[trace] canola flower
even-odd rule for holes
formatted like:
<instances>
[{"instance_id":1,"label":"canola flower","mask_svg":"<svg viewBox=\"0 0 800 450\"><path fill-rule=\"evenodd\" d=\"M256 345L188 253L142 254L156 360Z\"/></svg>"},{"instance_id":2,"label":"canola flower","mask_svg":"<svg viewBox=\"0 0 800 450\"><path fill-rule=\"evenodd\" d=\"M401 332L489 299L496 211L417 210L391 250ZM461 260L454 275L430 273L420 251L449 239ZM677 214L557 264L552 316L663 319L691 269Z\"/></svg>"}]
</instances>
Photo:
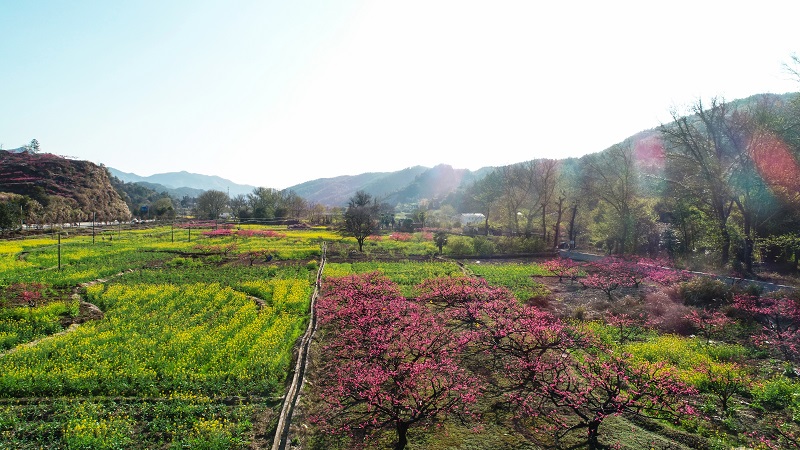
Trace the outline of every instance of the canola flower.
<instances>
[{"instance_id":1,"label":"canola flower","mask_svg":"<svg viewBox=\"0 0 800 450\"><path fill-rule=\"evenodd\" d=\"M91 294L108 306L105 320L86 324L75 331L29 348L23 348L2 358L3 366L9 369L0 374L0 396L7 397L26 395L156 395L164 392L187 391L217 395L271 394L282 385L291 356L291 347L301 332L308 312L294 307L284 311L275 306L261 309L243 293L217 284L194 283L187 285L111 285L102 291L94 287ZM272 303L281 305L308 304L310 289L305 279L294 283L279 279L272 293Z\"/></svg>"}]
</instances>

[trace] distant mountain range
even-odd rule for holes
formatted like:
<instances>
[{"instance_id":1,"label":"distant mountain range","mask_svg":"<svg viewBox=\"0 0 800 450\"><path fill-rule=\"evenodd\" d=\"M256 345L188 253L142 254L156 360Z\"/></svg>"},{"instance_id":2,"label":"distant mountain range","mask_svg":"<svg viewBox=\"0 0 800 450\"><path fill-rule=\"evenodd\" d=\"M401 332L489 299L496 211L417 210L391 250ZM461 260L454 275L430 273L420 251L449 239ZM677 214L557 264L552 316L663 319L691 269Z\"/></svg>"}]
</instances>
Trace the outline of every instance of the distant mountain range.
<instances>
[{"instance_id":1,"label":"distant mountain range","mask_svg":"<svg viewBox=\"0 0 800 450\"><path fill-rule=\"evenodd\" d=\"M247 194L252 192L255 186L239 184L221 177L190 173L185 171L155 174L150 176L141 176L133 173L129 173L108 167L109 172L114 176L127 183L138 183L158 192L167 192L174 197L181 198L185 195L194 197L207 190L217 190L228 193L231 197L241 194Z\"/></svg>"},{"instance_id":2,"label":"distant mountain range","mask_svg":"<svg viewBox=\"0 0 800 450\"><path fill-rule=\"evenodd\" d=\"M474 172L464 169L455 169L451 166L442 164L432 168L416 166L392 172L373 172L312 180L287 188L310 202L330 206L346 206L348 201L357 191L362 190L382 201L394 204L416 202L423 198L428 199L442 199L464 184L479 179L494 168L488 167ZM251 193L256 186L244 185L219 177L190 173L185 171L157 174L145 177L108 167L110 173L121 181L128 183L135 183L159 193L166 192L171 196L179 199L185 196L196 197L204 191L213 189L227 192L232 196Z\"/></svg>"},{"instance_id":3,"label":"distant mountain range","mask_svg":"<svg viewBox=\"0 0 800 450\"><path fill-rule=\"evenodd\" d=\"M363 190L383 202L392 204L413 203L423 199L443 199L465 183L470 182L488 173L493 168L485 168L475 172L464 169L455 169L448 165L442 164L432 168L416 166L393 172L374 172L351 176L343 176L313 180L290 187L289 189L309 201L329 206L345 206L356 191Z\"/></svg>"}]
</instances>

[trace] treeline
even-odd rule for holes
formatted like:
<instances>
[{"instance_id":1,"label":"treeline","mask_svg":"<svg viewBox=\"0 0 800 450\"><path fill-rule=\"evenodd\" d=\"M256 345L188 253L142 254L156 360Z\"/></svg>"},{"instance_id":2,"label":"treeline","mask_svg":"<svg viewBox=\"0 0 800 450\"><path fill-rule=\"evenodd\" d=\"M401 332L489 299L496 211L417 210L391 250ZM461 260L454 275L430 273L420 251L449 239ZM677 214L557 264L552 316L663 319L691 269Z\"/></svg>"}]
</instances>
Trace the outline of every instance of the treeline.
<instances>
[{"instance_id":1,"label":"treeline","mask_svg":"<svg viewBox=\"0 0 800 450\"><path fill-rule=\"evenodd\" d=\"M548 247L570 244L614 254L646 254L667 253L670 257L689 258L699 255L718 265L733 264L737 269L751 270L754 259L792 261L797 264L800 251L800 98L796 95L762 95L733 103L713 99L708 105L699 100L685 116L675 111L672 122L633 137L604 151L577 159L553 160L541 159L499 168L465 190L459 210L484 214L483 234L502 234L537 239Z\"/></svg>"}]
</instances>

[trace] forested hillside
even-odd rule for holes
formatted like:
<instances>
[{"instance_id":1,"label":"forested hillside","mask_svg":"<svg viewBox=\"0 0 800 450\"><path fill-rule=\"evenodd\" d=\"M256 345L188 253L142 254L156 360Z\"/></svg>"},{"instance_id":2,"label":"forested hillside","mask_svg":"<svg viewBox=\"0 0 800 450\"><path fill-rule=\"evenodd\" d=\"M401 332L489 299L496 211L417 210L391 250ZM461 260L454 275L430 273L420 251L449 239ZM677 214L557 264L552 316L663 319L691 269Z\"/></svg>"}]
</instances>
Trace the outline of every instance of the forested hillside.
<instances>
[{"instance_id":1,"label":"forested hillside","mask_svg":"<svg viewBox=\"0 0 800 450\"><path fill-rule=\"evenodd\" d=\"M112 187L106 169L90 162L68 159L48 153L37 153L32 151L16 152L0 151L0 193L4 193L1 205L3 210L0 228L4 230L17 226L23 221L29 224L38 223L61 223L91 220L93 214L98 221L130 218L128 207Z\"/></svg>"},{"instance_id":2,"label":"forested hillside","mask_svg":"<svg viewBox=\"0 0 800 450\"><path fill-rule=\"evenodd\" d=\"M499 168L471 186L464 194L459 210L482 213L489 218L484 233L538 237L548 248L572 240L577 246L618 254L665 252L674 257L702 256L704 260L720 265L732 263L737 270L750 271L754 259L797 262L800 244L800 100L796 94L760 95L730 103L719 100L696 103L687 113L674 113L674 121L658 128L640 133L606 150L576 159L558 160L539 159Z\"/></svg>"}]
</instances>

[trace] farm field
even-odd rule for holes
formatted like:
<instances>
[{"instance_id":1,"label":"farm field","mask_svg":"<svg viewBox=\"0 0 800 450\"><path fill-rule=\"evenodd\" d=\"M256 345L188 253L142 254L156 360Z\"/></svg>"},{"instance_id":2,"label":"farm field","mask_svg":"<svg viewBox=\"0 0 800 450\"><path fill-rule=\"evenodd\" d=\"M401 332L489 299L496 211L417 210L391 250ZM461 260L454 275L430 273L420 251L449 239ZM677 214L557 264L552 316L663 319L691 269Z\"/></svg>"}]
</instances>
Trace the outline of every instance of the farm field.
<instances>
[{"instance_id":1,"label":"farm field","mask_svg":"<svg viewBox=\"0 0 800 450\"><path fill-rule=\"evenodd\" d=\"M225 234L219 230L162 227L138 230L110 230L93 237L85 235L61 236L61 247L53 236L0 242L0 307L0 448L244 448L272 439L274 410L280 407L294 343L306 326L321 239L342 239L324 231L293 232L285 229L247 229ZM90 303L103 317L87 317Z\"/></svg>"},{"instance_id":2,"label":"farm field","mask_svg":"<svg viewBox=\"0 0 800 450\"><path fill-rule=\"evenodd\" d=\"M324 229L289 230L284 227L180 228L162 227L137 230L109 230L94 236L61 236L61 246L52 235L0 242L0 448L270 448L296 342L306 326L323 241L328 247L319 306L319 330L313 342L306 385L293 421L289 448L319 449L378 448L441 449L639 448L795 448L800 420L800 383L794 373L797 362L795 293L770 294L656 267L646 261L606 261L597 265L575 266L543 257L502 261L437 259L430 233L389 235L368 239L364 253L354 254L355 240ZM375 414L393 394L394 415ZM364 388L376 397L366 402ZM387 360L396 366L385 373Z\"/></svg>"}]
</instances>

